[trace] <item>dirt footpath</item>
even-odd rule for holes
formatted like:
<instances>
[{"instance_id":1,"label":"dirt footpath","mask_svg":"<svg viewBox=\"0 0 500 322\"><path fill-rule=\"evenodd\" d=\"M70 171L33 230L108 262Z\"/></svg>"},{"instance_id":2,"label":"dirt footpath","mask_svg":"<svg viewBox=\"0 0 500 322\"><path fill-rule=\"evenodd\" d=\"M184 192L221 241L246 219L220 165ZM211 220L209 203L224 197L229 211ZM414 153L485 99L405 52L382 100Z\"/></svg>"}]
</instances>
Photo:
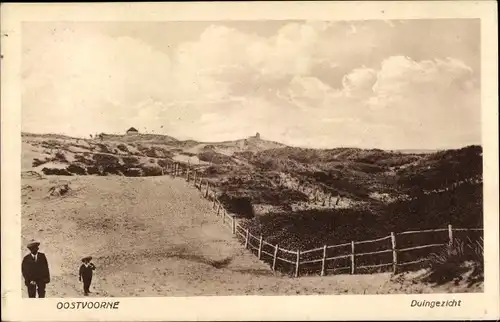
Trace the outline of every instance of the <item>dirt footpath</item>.
<instances>
[{"instance_id":1,"label":"dirt footpath","mask_svg":"<svg viewBox=\"0 0 500 322\"><path fill-rule=\"evenodd\" d=\"M210 202L202 198L198 191L181 179L174 179L166 176L142 178L118 177L79 176L67 177L23 178L22 196L22 241L24 245L34 237L42 242L40 250L47 255L53 281L47 286L47 297L83 297L83 286L78 281L78 269L84 256L91 255L97 268L91 290L91 296L182 296L205 295L269 295L374 293L443 292L452 290L434 289L420 285L404 286L390 281L390 274L379 274L359 276L337 276L292 278L273 273L268 267L240 245L229 231L219 223L220 219L213 214ZM64 196L47 196L50 187L67 181L72 189ZM26 254L28 249L23 248L21 253Z\"/></svg>"}]
</instances>

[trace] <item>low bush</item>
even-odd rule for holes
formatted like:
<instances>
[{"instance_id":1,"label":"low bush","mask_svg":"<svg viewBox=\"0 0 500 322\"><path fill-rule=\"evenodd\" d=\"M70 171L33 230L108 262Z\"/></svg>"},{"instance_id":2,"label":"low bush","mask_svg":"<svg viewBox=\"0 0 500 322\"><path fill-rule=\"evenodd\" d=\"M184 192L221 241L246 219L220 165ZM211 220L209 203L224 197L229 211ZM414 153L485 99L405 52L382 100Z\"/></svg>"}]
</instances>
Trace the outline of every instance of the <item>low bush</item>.
<instances>
[{"instance_id":1,"label":"low bush","mask_svg":"<svg viewBox=\"0 0 500 322\"><path fill-rule=\"evenodd\" d=\"M232 197L224 193L218 198L223 205L225 209L232 213L238 215L236 216L250 219L254 217L255 215L251 200L250 198L246 197Z\"/></svg>"},{"instance_id":2,"label":"low bush","mask_svg":"<svg viewBox=\"0 0 500 322\"><path fill-rule=\"evenodd\" d=\"M172 160L166 159L159 159L158 158L157 163L160 167L166 168L170 166L171 166L172 162Z\"/></svg>"},{"instance_id":3,"label":"low bush","mask_svg":"<svg viewBox=\"0 0 500 322\"><path fill-rule=\"evenodd\" d=\"M95 163L95 161L89 158L84 157L87 156L88 156L91 154L85 153L83 155L77 154L75 154L75 160L80 163L86 165L94 165Z\"/></svg>"},{"instance_id":4,"label":"low bush","mask_svg":"<svg viewBox=\"0 0 500 322\"><path fill-rule=\"evenodd\" d=\"M124 144L119 144L117 147L120 151L125 152L129 152L129 151L128 147Z\"/></svg>"},{"instance_id":5,"label":"low bush","mask_svg":"<svg viewBox=\"0 0 500 322\"><path fill-rule=\"evenodd\" d=\"M136 157L124 156L122 159L124 164L128 167L134 167L138 165L139 163L139 159Z\"/></svg>"},{"instance_id":6,"label":"low bush","mask_svg":"<svg viewBox=\"0 0 500 322\"><path fill-rule=\"evenodd\" d=\"M465 241L455 239L452 244L444 249L429 256L430 266L430 273L425 279L426 282L438 284L442 284L453 281L457 282L461 280L464 273L470 270L472 264L472 272L469 276L467 282L472 283L478 282L484 280L484 258L483 239L474 241L469 238Z\"/></svg>"},{"instance_id":7,"label":"low bush","mask_svg":"<svg viewBox=\"0 0 500 322\"><path fill-rule=\"evenodd\" d=\"M101 173L98 167L94 166L91 166L87 167L87 174L90 175L100 175Z\"/></svg>"},{"instance_id":8,"label":"low bush","mask_svg":"<svg viewBox=\"0 0 500 322\"><path fill-rule=\"evenodd\" d=\"M57 161L65 163L68 162L66 157L64 153L61 151L57 151L55 154L54 161Z\"/></svg>"},{"instance_id":9,"label":"low bush","mask_svg":"<svg viewBox=\"0 0 500 322\"><path fill-rule=\"evenodd\" d=\"M142 168L144 176L160 176L163 174L162 169L161 167L157 166L148 166L150 165L142 167Z\"/></svg>"},{"instance_id":10,"label":"low bush","mask_svg":"<svg viewBox=\"0 0 500 322\"><path fill-rule=\"evenodd\" d=\"M81 175L86 175L87 173L86 167L84 165L78 164L72 163L74 164L70 164L67 168L68 171L74 174Z\"/></svg>"},{"instance_id":11,"label":"low bush","mask_svg":"<svg viewBox=\"0 0 500 322\"><path fill-rule=\"evenodd\" d=\"M205 151L198 154L198 157L201 161L210 162L214 164L223 164L232 163L232 158L226 155L209 150Z\"/></svg>"},{"instance_id":12,"label":"low bush","mask_svg":"<svg viewBox=\"0 0 500 322\"><path fill-rule=\"evenodd\" d=\"M100 152L107 153L112 153L112 151L104 144L98 143L97 146L98 147Z\"/></svg>"},{"instance_id":13,"label":"low bush","mask_svg":"<svg viewBox=\"0 0 500 322\"><path fill-rule=\"evenodd\" d=\"M119 165L119 158L115 156L106 154L95 154L94 153L93 158L96 164L96 166L115 166Z\"/></svg>"},{"instance_id":14,"label":"low bush","mask_svg":"<svg viewBox=\"0 0 500 322\"><path fill-rule=\"evenodd\" d=\"M34 158L32 164L33 167L36 167L41 165L47 163L47 160L41 160L37 158Z\"/></svg>"},{"instance_id":15,"label":"low bush","mask_svg":"<svg viewBox=\"0 0 500 322\"><path fill-rule=\"evenodd\" d=\"M45 175L58 175L71 176L72 174L67 169L51 168L43 168L42 171Z\"/></svg>"}]
</instances>

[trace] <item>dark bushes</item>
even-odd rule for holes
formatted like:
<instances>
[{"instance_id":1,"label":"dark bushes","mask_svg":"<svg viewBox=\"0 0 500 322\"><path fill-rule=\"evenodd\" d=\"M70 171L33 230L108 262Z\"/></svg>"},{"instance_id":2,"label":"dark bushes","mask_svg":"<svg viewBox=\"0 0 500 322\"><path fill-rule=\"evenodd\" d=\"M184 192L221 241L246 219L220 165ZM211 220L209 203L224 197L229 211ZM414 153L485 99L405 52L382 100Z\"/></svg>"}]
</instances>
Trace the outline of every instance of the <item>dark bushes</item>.
<instances>
[{"instance_id":1,"label":"dark bushes","mask_svg":"<svg viewBox=\"0 0 500 322\"><path fill-rule=\"evenodd\" d=\"M172 164L172 160L166 159L159 159L158 158L157 163L160 167L166 168Z\"/></svg>"},{"instance_id":2,"label":"dark bushes","mask_svg":"<svg viewBox=\"0 0 500 322\"><path fill-rule=\"evenodd\" d=\"M120 144L118 145L117 146L117 147L120 151L125 152L129 152L129 151L128 147L124 144Z\"/></svg>"},{"instance_id":3,"label":"dark bushes","mask_svg":"<svg viewBox=\"0 0 500 322\"><path fill-rule=\"evenodd\" d=\"M98 142L97 147L98 147L100 152L107 153L112 153L112 152L105 144L99 143Z\"/></svg>"},{"instance_id":4,"label":"dark bushes","mask_svg":"<svg viewBox=\"0 0 500 322\"><path fill-rule=\"evenodd\" d=\"M137 167L135 166L139 165L139 159L136 157L134 157L124 156L122 159L125 165L125 166L130 167Z\"/></svg>"},{"instance_id":5,"label":"dark bushes","mask_svg":"<svg viewBox=\"0 0 500 322\"><path fill-rule=\"evenodd\" d=\"M145 177L146 176L160 176L164 173L162 173L162 168L158 166L154 166L146 165L142 167L142 169Z\"/></svg>"},{"instance_id":6,"label":"dark bushes","mask_svg":"<svg viewBox=\"0 0 500 322\"><path fill-rule=\"evenodd\" d=\"M68 162L66 157L64 153L61 151L57 151L55 154L55 156L54 161L58 161L63 163L67 163Z\"/></svg>"},{"instance_id":7,"label":"dark bushes","mask_svg":"<svg viewBox=\"0 0 500 322\"><path fill-rule=\"evenodd\" d=\"M468 278L468 283L473 284L484 280L484 253L482 240L473 241L469 239L465 241L454 240L453 244L438 252L431 254L429 258L431 271L424 281L437 284L443 284L455 280L457 284L461 279L463 274L472 268L472 273ZM468 262L473 267L467 267Z\"/></svg>"},{"instance_id":8,"label":"dark bushes","mask_svg":"<svg viewBox=\"0 0 500 322\"><path fill-rule=\"evenodd\" d=\"M101 173L101 171L95 166L91 166L87 167L87 174L90 175L100 175Z\"/></svg>"},{"instance_id":9,"label":"dark bushes","mask_svg":"<svg viewBox=\"0 0 500 322\"><path fill-rule=\"evenodd\" d=\"M103 154L94 154L93 156L96 166L115 166L119 165L119 158L113 155Z\"/></svg>"},{"instance_id":10,"label":"dark bushes","mask_svg":"<svg viewBox=\"0 0 500 322\"><path fill-rule=\"evenodd\" d=\"M39 166L40 165L44 164L48 162L47 160L42 160L35 158L34 160L33 158L32 166L35 167Z\"/></svg>"},{"instance_id":11,"label":"dark bushes","mask_svg":"<svg viewBox=\"0 0 500 322\"><path fill-rule=\"evenodd\" d=\"M43 168L42 171L45 175L58 175L71 176L72 174L67 169L49 168Z\"/></svg>"},{"instance_id":12,"label":"dark bushes","mask_svg":"<svg viewBox=\"0 0 500 322\"><path fill-rule=\"evenodd\" d=\"M240 217L247 218L249 219L254 217L255 215L251 200L250 198L246 197L232 197L227 194L223 194L218 198L220 202L224 205L224 208L230 212L235 214Z\"/></svg>"},{"instance_id":13,"label":"dark bushes","mask_svg":"<svg viewBox=\"0 0 500 322\"><path fill-rule=\"evenodd\" d=\"M198 154L198 158L202 161L209 162L216 164L223 164L232 163L232 158L226 155L209 150L202 152Z\"/></svg>"},{"instance_id":14,"label":"dark bushes","mask_svg":"<svg viewBox=\"0 0 500 322\"><path fill-rule=\"evenodd\" d=\"M72 164L70 164L67 168L68 171L74 174L81 175L86 175L87 173L86 166L74 163Z\"/></svg>"}]
</instances>

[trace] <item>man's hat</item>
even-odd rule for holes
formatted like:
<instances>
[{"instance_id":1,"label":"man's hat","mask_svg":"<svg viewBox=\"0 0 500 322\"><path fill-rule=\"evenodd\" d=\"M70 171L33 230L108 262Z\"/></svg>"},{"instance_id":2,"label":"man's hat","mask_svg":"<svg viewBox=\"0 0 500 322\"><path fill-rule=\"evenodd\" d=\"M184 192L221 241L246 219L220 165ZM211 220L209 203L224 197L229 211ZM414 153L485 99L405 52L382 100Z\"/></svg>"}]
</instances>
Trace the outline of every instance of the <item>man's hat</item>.
<instances>
[{"instance_id":1,"label":"man's hat","mask_svg":"<svg viewBox=\"0 0 500 322\"><path fill-rule=\"evenodd\" d=\"M89 256L82 258L82 262L86 261L87 259L88 261L92 260L92 256Z\"/></svg>"},{"instance_id":2,"label":"man's hat","mask_svg":"<svg viewBox=\"0 0 500 322\"><path fill-rule=\"evenodd\" d=\"M33 247L38 247L40 244L40 242L32 240L29 244L28 242L27 248L30 249L35 248Z\"/></svg>"}]
</instances>

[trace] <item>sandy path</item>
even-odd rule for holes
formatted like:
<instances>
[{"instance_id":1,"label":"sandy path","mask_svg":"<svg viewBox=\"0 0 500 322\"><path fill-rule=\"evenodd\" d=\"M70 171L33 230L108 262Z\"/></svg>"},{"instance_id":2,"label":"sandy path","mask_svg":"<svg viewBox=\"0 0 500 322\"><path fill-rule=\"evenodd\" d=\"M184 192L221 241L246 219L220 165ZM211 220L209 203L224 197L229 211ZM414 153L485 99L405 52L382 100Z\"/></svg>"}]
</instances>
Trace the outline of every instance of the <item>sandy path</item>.
<instances>
[{"instance_id":1,"label":"sandy path","mask_svg":"<svg viewBox=\"0 0 500 322\"><path fill-rule=\"evenodd\" d=\"M201 198L200 193L181 179L174 179L166 176L145 178L80 176L76 177L48 177L44 179L23 179L22 238L23 246L33 237L42 241L41 249L48 257L53 281L47 288L47 297L82 297L81 285L78 281L77 273L82 256L92 255L97 268L96 275L92 286L94 290L93 296L163 296L230 295L341 294L350 293L407 293L410 289L406 286L390 282L388 274L291 278L274 274L268 267L247 251L238 243L228 229L222 227L212 210L210 202ZM53 184L68 181L73 190L68 196L47 198L48 190ZM440 290L413 285L419 289L414 292L435 292ZM218 262L227 264L212 265ZM24 255L28 250L22 249Z\"/></svg>"}]
</instances>

